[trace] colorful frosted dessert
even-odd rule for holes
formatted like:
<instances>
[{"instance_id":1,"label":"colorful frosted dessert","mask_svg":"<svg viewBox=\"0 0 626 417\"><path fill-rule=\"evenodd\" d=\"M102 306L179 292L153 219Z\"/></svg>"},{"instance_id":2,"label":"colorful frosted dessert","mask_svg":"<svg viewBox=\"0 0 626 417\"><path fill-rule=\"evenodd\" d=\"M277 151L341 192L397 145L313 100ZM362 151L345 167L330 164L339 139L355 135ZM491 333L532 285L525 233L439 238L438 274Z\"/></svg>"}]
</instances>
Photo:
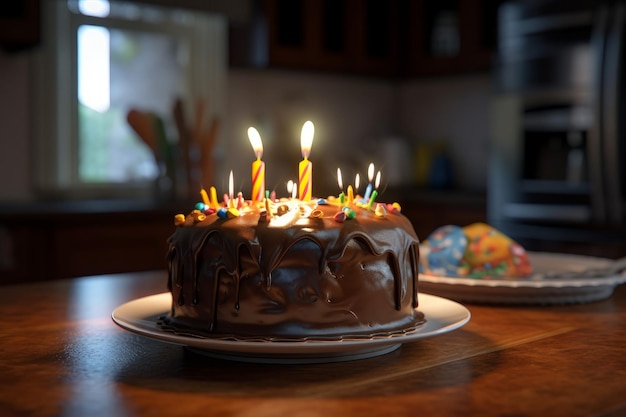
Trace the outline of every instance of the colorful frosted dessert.
<instances>
[{"instance_id":1,"label":"colorful frosted dessert","mask_svg":"<svg viewBox=\"0 0 626 417\"><path fill-rule=\"evenodd\" d=\"M464 227L453 225L442 226L434 231L421 245L420 272L431 275L453 277L463 277L487 279L492 278L517 278L530 276L532 272L532 267L526 250L519 244L501 232L484 223L475 223Z\"/></svg>"}]
</instances>

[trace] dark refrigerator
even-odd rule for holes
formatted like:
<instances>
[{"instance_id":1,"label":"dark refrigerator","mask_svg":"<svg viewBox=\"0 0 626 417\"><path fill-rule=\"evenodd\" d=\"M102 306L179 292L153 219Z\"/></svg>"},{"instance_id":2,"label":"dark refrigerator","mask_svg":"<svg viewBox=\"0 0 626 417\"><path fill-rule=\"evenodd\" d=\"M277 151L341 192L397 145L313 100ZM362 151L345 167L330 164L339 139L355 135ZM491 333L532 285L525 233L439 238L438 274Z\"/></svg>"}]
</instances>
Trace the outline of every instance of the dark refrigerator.
<instances>
[{"instance_id":1,"label":"dark refrigerator","mask_svg":"<svg viewBox=\"0 0 626 417\"><path fill-rule=\"evenodd\" d=\"M493 73L493 90L489 180L488 185L488 221L532 250L562 251L612 257L626 256L626 137L625 82L626 72L624 68L626 4L620 1L599 1L527 0L504 2L498 12L498 51Z\"/></svg>"}]
</instances>

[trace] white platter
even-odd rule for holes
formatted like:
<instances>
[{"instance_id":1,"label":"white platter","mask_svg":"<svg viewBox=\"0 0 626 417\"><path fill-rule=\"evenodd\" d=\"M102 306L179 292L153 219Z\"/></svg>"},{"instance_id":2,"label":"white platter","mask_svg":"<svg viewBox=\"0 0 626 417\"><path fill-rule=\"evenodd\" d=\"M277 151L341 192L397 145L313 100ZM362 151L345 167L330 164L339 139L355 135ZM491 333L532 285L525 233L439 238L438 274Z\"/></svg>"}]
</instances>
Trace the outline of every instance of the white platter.
<instances>
[{"instance_id":1,"label":"white platter","mask_svg":"<svg viewBox=\"0 0 626 417\"><path fill-rule=\"evenodd\" d=\"M187 347L195 352L216 358L247 362L274 363L315 363L336 362L362 359L381 355L392 352L405 343L450 332L466 324L471 316L469 310L456 302L428 294L418 294L419 305L418 310L425 315L426 322L415 331L407 334L380 338L332 341L258 341L230 340L183 336L161 330L156 324L159 317L166 315L171 310L171 293L163 293L133 300L117 307L112 314L113 321L125 330L150 338Z\"/></svg>"},{"instance_id":2,"label":"white platter","mask_svg":"<svg viewBox=\"0 0 626 417\"><path fill-rule=\"evenodd\" d=\"M419 284L420 291L459 301L472 303L546 305L584 303L601 300L611 296L616 286L626 282L626 273L616 273L591 278L587 277L567 277L549 278L554 274L578 273L591 268L606 268L613 262L609 259L567 254L532 252L528 252L534 271L533 275L527 278L481 279L437 276L420 273Z\"/></svg>"}]
</instances>

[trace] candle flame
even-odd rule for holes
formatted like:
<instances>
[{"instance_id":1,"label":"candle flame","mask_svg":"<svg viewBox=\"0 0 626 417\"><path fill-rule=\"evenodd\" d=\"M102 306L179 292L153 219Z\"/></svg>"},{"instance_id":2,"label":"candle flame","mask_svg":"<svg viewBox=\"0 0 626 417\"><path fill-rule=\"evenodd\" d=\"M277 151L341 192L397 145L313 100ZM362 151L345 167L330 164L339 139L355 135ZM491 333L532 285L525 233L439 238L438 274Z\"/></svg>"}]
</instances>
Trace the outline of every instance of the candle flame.
<instances>
[{"instance_id":1,"label":"candle flame","mask_svg":"<svg viewBox=\"0 0 626 417\"><path fill-rule=\"evenodd\" d=\"M229 177L229 195L230 199L233 199L234 195L234 185L233 172L231 169Z\"/></svg>"},{"instance_id":2,"label":"candle flame","mask_svg":"<svg viewBox=\"0 0 626 417\"><path fill-rule=\"evenodd\" d=\"M291 180L290 179L287 183L286 188L287 186L287 191L290 195L291 194L294 186L294 182Z\"/></svg>"},{"instance_id":3,"label":"candle flame","mask_svg":"<svg viewBox=\"0 0 626 417\"><path fill-rule=\"evenodd\" d=\"M343 184L341 170L340 168L337 168L337 179L338 185L340 190L343 190Z\"/></svg>"},{"instance_id":4,"label":"candle flame","mask_svg":"<svg viewBox=\"0 0 626 417\"><path fill-rule=\"evenodd\" d=\"M360 186L360 176L358 172L355 177L355 187L354 185L355 192L358 192L358 190Z\"/></svg>"},{"instance_id":5,"label":"candle flame","mask_svg":"<svg viewBox=\"0 0 626 417\"><path fill-rule=\"evenodd\" d=\"M381 177L381 173L382 172L378 171L376 177L375 183L375 187L377 190L380 184Z\"/></svg>"},{"instance_id":6,"label":"candle flame","mask_svg":"<svg viewBox=\"0 0 626 417\"><path fill-rule=\"evenodd\" d=\"M306 121L303 126L301 132L301 149L302 155L304 159L308 159L311 150L314 134L314 124L310 121Z\"/></svg>"},{"instance_id":7,"label":"candle flame","mask_svg":"<svg viewBox=\"0 0 626 417\"><path fill-rule=\"evenodd\" d=\"M257 130L253 127L249 127L248 130L248 137L257 158L258 159L262 158L263 151L263 147L262 143L261 138Z\"/></svg>"},{"instance_id":8,"label":"candle flame","mask_svg":"<svg viewBox=\"0 0 626 417\"><path fill-rule=\"evenodd\" d=\"M375 171L374 164L372 163L370 163L368 169L368 179L370 183L371 183L374 177L374 169Z\"/></svg>"}]
</instances>

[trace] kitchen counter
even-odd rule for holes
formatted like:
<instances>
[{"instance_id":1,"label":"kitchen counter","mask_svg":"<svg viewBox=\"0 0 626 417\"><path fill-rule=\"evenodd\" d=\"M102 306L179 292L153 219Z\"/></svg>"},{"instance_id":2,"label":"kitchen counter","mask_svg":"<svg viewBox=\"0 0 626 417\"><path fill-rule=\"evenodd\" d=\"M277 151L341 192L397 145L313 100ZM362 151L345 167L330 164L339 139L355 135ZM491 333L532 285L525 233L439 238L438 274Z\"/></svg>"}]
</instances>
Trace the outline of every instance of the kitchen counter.
<instances>
[{"instance_id":1,"label":"kitchen counter","mask_svg":"<svg viewBox=\"0 0 626 417\"><path fill-rule=\"evenodd\" d=\"M452 189L430 189L411 187L402 187L385 190L385 201L399 201L402 207L402 211L411 221L419 238L424 240L436 229L441 226L450 224L464 226L477 222L487 222L486 196L484 192Z\"/></svg>"},{"instance_id":2,"label":"kitchen counter","mask_svg":"<svg viewBox=\"0 0 626 417\"><path fill-rule=\"evenodd\" d=\"M167 239L174 231L173 216L178 213L187 213L193 209L195 201L105 200L77 200L73 201L49 201L14 203L0 203L0 284L57 279L90 275L159 269L165 267L165 255L167 251ZM424 238L437 227L444 224L468 224L475 221L485 221L486 217L484 195L450 190L433 191L409 187L384 190L382 201L390 202L397 201L401 203L403 212L413 223L419 237ZM33 251L37 251L37 257L33 260Z\"/></svg>"},{"instance_id":3,"label":"kitchen counter","mask_svg":"<svg viewBox=\"0 0 626 417\"><path fill-rule=\"evenodd\" d=\"M165 271L109 275L4 286L0 294L2 353L0 360L0 402L3 416L157 416L161 415L278 416L482 416L613 416L626 415L626 285L619 286L611 298L590 304L538 307L467 305L472 317L467 325L450 332L403 344L397 351L373 358L339 363L288 365L243 363L214 359L192 352L181 346L150 339L122 330L111 321L111 312L122 303L166 291Z\"/></svg>"},{"instance_id":4,"label":"kitchen counter","mask_svg":"<svg viewBox=\"0 0 626 417\"><path fill-rule=\"evenodd\" d=\"M173 216L186 207L191 209L194 204L187 202L159 202L136 200L79 200L75 201L49 201L0 204L0 284L47 280L118 272L150 270L164 267L167 248L167 239L174 231Z\"/></svg>"}]
</instances>

